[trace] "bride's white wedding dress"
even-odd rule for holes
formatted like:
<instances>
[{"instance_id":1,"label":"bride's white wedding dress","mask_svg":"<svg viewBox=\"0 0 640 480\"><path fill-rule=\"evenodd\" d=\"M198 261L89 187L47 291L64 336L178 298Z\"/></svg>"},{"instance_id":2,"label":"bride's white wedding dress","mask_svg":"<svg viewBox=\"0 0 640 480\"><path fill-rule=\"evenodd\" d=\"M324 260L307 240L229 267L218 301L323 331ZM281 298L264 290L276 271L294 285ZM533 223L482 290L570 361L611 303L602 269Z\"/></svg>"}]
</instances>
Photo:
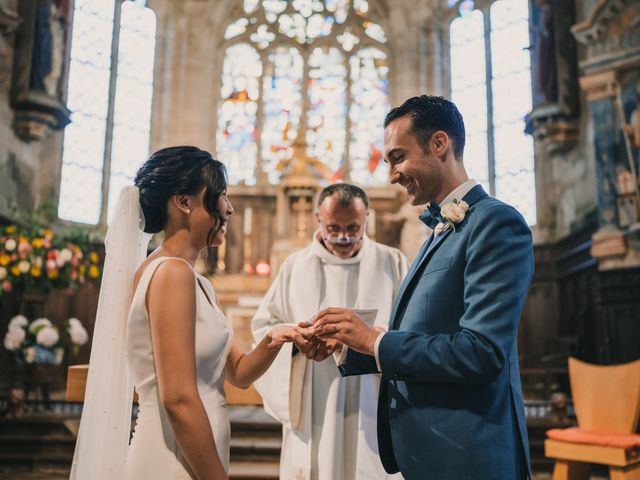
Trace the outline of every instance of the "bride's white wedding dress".
<instances>
[{"instance_id":1,"label":"bride's white wedding dress","mask_svg":"<svg viewBox=\"0 0 640 480\"><path fill-rule=\"evenodd\" d=\"M148 286L158 266L171 257L160 257L150 262L141 276L132 300L128 323L127 348L129 365L139 400L139 412L133 437L127 453L126 479L155 480L190 479L189 468L176 442L167 414L160 401L148 313L145 302ZM228 472L230 424L225 405L224 382L224 369L232 338L232 330L225 316L216 303L214 290L209 281L194 271L194 281L196 285L195 353L196 361L197 387L209 420L214 437L218 454Z\"/></svg>"}]
</instances>

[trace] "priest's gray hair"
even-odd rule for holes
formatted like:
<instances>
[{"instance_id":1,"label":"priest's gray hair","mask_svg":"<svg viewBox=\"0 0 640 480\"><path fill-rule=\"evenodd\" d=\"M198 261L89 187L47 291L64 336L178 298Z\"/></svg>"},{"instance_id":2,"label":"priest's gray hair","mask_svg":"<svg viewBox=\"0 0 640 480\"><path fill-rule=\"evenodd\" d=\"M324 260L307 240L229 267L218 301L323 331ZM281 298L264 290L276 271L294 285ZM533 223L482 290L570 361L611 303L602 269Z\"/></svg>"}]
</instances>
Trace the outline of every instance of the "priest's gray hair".
<instances>
[{"instance_id":1,"label":"priest's gray hair","mask_svg":"<svg viewBox=\"0 0 640 480\"><path fill-rule=\"evenodd\" d=\"M363 202L367 211L369 207L369 200L364 190L354 185L345 183L335 183L324 188L320 193L318 197L317 205L318 209L326 198L335 194L339 203L344 207L351 205L355 198L360 198Z\"/></svg>"}]
</instances>

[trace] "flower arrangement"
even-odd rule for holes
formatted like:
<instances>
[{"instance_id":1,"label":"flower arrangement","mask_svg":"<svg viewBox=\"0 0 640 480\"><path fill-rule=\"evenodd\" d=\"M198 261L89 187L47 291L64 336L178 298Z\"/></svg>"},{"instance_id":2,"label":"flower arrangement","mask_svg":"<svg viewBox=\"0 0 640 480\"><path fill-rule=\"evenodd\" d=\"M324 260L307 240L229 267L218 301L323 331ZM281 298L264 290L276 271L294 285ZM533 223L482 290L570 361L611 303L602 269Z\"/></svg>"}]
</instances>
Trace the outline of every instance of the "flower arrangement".
<instances>
[{"instance_id":1,"label":"flower arrangement","mask_svg":"<svg viewBox=\"0 0 640 480\"><path fill-rule=\"evenodd\" d=\"M57 327L52 325L51 321L45 318L34 319L31 323L25 316L17 315L10 320L4 339L4 345L7 350L14 351L17 357L29 364L48 364L59 365L63 360L65 346L70 344L74 354L88 341L88 333L80 321L75 318L68 319L65 323L65 328L61 336Z\"/></svg>"},{"instance_id":2,"label":"flower arrangement","mask_svg":"<svg viewBox=\"0 0 640 480\"><path fill-rule=\"evenodd\" d=\"M88 281L99 281L101 274L100 258L97 252L90 250L88 241L84 241L84 249L80 246L83 242L56 235L52 230L32 227L27 229L14 224L4 228L0 235L0 296L17 289L47 292L54 287L60 288L77 287Z\"/></svg>"}]
</instances>

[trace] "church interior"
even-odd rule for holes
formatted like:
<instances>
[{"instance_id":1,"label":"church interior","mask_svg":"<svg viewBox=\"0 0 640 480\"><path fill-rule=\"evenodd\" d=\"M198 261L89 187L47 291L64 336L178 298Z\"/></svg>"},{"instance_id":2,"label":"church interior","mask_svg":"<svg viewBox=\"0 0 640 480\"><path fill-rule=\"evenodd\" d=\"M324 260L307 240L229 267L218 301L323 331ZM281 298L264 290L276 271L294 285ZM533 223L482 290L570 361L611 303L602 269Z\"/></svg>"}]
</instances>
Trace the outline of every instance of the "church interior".
<instances>
[{"instance_id":1,"label":"church interior","mask_svg":"<svg viewBox=\"0 0 640 480\"><path fill-rule=\"evenodd\" d=\"M105 252L105 237L118 196L150 153L167 146L193 145L208 151L228 168L228 194L235 208L224 243L201 258L198 269L212 281L219 302L245 349L252 348L251 318L286 256L308 244L317 227L315 204L320 189L334 182L351 182L363 188L371 199L365 234L379 242L399 249L412 261L428 234L400 186L390 185L383 155L383 120L389 109L418 94L441 95L454 101L464 117L467 138L464 159L466 170L491 195L514 206L525 218L534 236L534 275L519 325L518 350L534 478L640 478L640 375L584 373L572 361L616 369L637 366L640 352L640 8L639 0L75 0L0 0L0 327L5 343L0 349L0 479L68 478L80 415ZM281 426L265 413L258 392L225 387L231 412L231 479L278 478ZM615 431L614 422L597 423L604 432L626 434L623 447L595 446L580 455L547 432L578 425L587 402L604 416L627 415L631 420ZM580 387L579 379L603 379L598 388ZM27 335L14 336L16 323Z\"/></svg>"}]
</instances>

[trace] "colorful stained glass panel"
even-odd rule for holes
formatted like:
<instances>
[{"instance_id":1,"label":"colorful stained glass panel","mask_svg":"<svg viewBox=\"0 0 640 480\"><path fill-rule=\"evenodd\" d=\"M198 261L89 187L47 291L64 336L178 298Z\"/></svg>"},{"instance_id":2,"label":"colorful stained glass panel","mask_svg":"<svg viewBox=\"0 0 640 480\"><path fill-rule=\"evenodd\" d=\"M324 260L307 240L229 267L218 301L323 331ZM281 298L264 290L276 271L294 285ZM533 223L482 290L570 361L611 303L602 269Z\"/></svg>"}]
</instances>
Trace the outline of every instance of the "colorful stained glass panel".
<instances>
[{"instance_id":1,"label":"colorful stained glass panel","mask_svg":"<svg viewBox=\"0 0 640 480\"><path fill-rule=\"evenodd\" d=\"M221 92L221 104L218 117L217 150L218 158L225 163L228 169L229 180L231 184L244 183L248 185L255 184L255 170L257 159L256 132L257 101L259 97L259 83L262 72L262 66L258 52L250 45L242 43L231 46L227 50L223 68Z\"/></svg>"},{"instance_id":2,"label":"colorful stained glass panel","mask_svg":"<svg viewBox=\"0 0 640 480\"><path fill-rule=\"evenodd\" d=\"M279 47L269 53L268 60L265 69L263 83L263 113L264 117L261 136L262 156L264 163L264 170L267 174L270 182L275 183L279 182L280 173L276 168L280 161L290 158L292 153L290 146L297 136L301 112L301 90L303 74L303 59L299 51L293 47Z\"/></svg>"},{"instance_id":3,"label":"colorful stained glass panel","mask_svg":"<svg viewBox=\"0 0 640 480\"><path fill-rule=\"evenodd\" d=\"M346 111L346 68L343 56L337 48L324 49L315 48L309 59L309 109L307 117L307 124L306 139L309 155L322 161L327 167L329 176L333 175L342 165L345 149Z\"/></svg>"},{"instance_id":4,"label":"colorful stained glass panel","mask_svg":"<svg viewBox=\"0 0 640 480\"><path fill-rule=\"evenodd\" d=\"M350 58L351 76L351 90L352 102L350 112L351 127L350 138L351 175L353 180L362 185L380 185L386 183L388 174L382 160L383 140L383 131L382 124L385 116L389 109L388 100L388 90L389 86L387 56L383 51L375 48L363 48Z\"/></svg>"}]
</instances>

